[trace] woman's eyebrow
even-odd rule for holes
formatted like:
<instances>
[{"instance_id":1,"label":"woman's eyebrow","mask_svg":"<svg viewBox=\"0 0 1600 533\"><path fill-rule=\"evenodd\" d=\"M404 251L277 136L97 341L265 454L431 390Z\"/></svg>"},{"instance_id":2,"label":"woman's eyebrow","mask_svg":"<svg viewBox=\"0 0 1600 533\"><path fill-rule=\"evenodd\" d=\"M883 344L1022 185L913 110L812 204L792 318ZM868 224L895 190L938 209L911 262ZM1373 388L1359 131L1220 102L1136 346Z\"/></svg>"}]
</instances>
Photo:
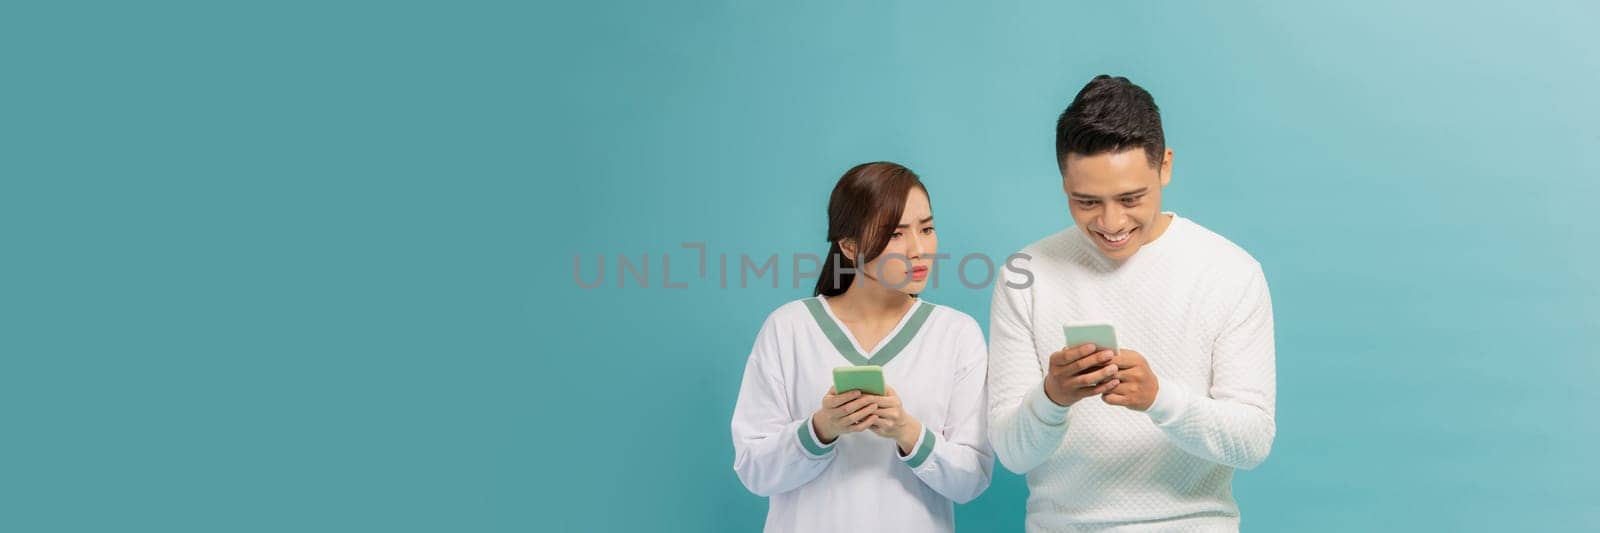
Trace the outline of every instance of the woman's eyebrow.
<instances>
[{"instance_id":1,"label":"woman's eyebrow","mask_svg":"<svg viewBox=\"0 0 1600 533\"><path fill-rule=\"evenodd\" d=\"M923 224L927 224L933 221L933 216L930 216L923 219L918 222L919 225ZM898 224L895 228L909 228L911 224Z\"/></svg>"}]
</instances>

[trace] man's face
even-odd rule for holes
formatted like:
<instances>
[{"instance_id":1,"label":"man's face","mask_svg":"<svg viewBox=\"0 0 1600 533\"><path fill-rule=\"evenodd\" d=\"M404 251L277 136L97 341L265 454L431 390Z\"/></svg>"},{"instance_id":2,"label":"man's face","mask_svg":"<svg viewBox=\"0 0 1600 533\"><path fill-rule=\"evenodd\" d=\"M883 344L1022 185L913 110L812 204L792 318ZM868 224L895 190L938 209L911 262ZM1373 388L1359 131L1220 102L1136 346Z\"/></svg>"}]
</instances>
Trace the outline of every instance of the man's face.
<instances>
[{"instance_id":1,"label":"man's face","mask_svg":"<svg viewBox=\"0 0 1600 533\"><path fill-rule=\"evenodd\" d=\"M1086 156L1068 153L1063 166L1063 187L1068 196L1071 214L1077 225L1095 243L1102 254L1113 260L1122 261L1131 257L1144 245L1152 241L1165 230L1166 221L1161 219L1161 192L1171 179L1172 151L1168 148L1159 167L1150 165L1143 148L1136 147L1118 152Z\"/></svg>"}]
</instances>

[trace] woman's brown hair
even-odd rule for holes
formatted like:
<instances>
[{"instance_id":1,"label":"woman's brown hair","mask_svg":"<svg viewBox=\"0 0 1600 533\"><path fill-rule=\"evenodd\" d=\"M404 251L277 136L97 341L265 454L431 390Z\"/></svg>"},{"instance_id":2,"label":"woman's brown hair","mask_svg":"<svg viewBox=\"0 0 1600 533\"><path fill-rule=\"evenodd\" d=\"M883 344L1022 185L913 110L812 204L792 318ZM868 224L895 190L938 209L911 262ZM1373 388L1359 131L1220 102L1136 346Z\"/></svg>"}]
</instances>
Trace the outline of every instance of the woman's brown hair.
<instances>
[{"instance_id":1,"label":"woman's brown hair","mask_svg":"<svg viewBox=\"0 0 1600 533\"><path fill-rule=\"evenodd\" d=\"M878 257L886 247L902 215L907 196L914 187L928 193L916 174L904 166L890 162L873 162L855 166L844 173L832 191L828 207L828 229L827 236L830 246L813 295L836 296L844 293L851 284L859 264L863 265ZM845 239L855 243L857 258L846 257L840 245ZM848 273L837 269L849 268Z\"/></svg>"}]
</instances>

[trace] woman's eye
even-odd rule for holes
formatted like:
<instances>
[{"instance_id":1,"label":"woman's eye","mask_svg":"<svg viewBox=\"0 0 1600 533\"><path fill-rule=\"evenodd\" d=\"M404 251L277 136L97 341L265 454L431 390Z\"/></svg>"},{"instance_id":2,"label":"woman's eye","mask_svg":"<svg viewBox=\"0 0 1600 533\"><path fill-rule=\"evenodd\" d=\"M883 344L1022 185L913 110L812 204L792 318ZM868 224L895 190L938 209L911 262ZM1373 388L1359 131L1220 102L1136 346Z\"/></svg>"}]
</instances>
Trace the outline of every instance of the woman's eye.
<instances>
[{"instance_id":1,"label":"woman's eye","mask_svg":"<svg viewBox=\"0 0 1600 533\"><path fill-rule=\"evenodd\" d=\"M930 226L931 227L924 228L922 233L926 235L930 234L934 234L934 228Z\"/></svg>"},{"instance_id":2,"label":"woman's eye","mask_svg":"<svg viewBox=\"0 0 1600 533\"><path fill-rule=\"evenodd\" d=\"M891 234L891 240L895 240L901 238L903 234L903 232L897 231Z\"/></svg>"}]
</instances>

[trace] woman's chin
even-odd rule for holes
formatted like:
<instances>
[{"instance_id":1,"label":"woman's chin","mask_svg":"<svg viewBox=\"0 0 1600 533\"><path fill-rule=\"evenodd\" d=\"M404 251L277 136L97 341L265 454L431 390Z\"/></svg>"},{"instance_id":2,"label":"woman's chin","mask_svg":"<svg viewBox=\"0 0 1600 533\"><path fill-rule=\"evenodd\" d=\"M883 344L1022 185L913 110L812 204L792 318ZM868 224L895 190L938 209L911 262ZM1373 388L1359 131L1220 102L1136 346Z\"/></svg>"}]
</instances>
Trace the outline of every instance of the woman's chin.
<instances>
[{"instance_id":1,"label":"woman's chin","mask_svg":"<svg viewBox=\"0 0 1600 533\"><path fill-rule=\"evenodd\" d=\"M896 290L911 295L915 295L924 291L928 284L926 279L920 280L908 279Z\"/></svg>"}]
</instances>

